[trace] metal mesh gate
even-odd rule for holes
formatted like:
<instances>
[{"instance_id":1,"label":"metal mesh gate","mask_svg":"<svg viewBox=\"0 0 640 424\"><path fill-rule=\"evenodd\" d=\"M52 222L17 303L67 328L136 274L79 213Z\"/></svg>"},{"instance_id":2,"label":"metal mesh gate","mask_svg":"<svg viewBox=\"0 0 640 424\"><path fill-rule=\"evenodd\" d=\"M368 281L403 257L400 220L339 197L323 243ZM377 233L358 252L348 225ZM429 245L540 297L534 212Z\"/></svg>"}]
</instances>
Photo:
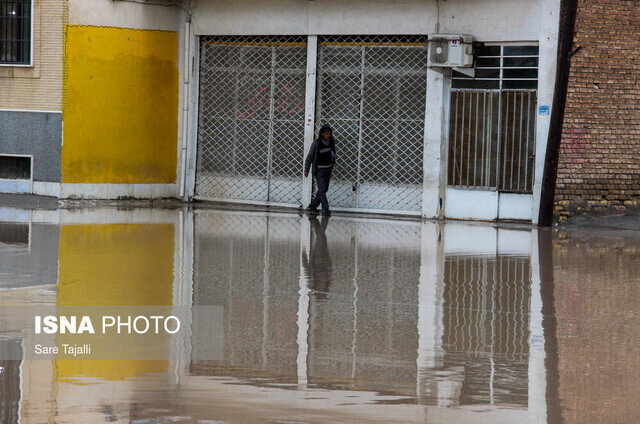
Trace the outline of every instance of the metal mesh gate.
<instances>
[{"instance_id":1,"label":"metal mesh gate","mask_svg":"<svg viewBox=\"0 0 640 424\"><path fill-rule=\"evenodd\" d=\"M451 97L451 128L450 133L448 178L449 184L454 186L497 190L504 192L532 193L533 179L536 113L536 91L453 90Z\"/></svg>"},{"instance_id":2,"label":"metal mesh gate","mask_svg":"<svg viewBox=\"0 0 640 424\"><path fill-rule=\"evenodd\" d=\"M517 193L532 193L535 152L535 131L536 121L538 62L538 46L487 46L479 47L476 62L476 79L454 74L450 118L448 181L449 186Z\"/></svg>"},{"instance_id":3,"label":"metal mesh gate","mask_svg":"<svg viewBox=\"0 0 640 424\"><path fill-rule=\"evenodd\" d=\"M201 37L198 146L195 193L197 197L219 200L237 200L276 204L299 205L302 181L301 175L304 141L304 118L306 63L306 36L274 37L254 37L226 36L226 37Z\"/></svg>"},{"instance_id":4,"label":"metal mesh gate","mask_svg":"<svg viewBox=\"0 0 640 424\"><path fill-rule=\"evenodd\" d=\"M423 150L426 91L426 37L418 36L326 36L319 39L316 105L316 132L322 124L333 126L338 157L328 195L332 206L340 208L391 211L420 212L423 176Z\"/></svg>"}]
</instances>

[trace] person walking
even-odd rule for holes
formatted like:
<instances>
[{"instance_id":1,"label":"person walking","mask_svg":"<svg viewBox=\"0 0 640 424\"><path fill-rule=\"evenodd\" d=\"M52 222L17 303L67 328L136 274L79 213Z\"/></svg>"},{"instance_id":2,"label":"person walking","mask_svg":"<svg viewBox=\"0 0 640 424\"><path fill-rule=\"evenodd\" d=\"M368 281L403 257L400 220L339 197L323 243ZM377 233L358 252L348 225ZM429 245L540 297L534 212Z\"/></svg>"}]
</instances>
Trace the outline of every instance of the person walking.
<instances>
[{"instance_id":1,"label":"person walking","mask_svg":"<svg viewBox=\"0 0 640 424\"><path fill-rule=\"evenodd\" d=\"M313 142L304 163L304 174L307 178L310 170L316 181L317 190L315 195L306 210L310 212L315 212L320 204L322 205L322 213L326 215L330 215L329 203L326 195L328 190L334 164L336 160L335 140L333 136L332 130L329 125L323 125L320 129L318 137Z\"/></svg>"}]
</instances>

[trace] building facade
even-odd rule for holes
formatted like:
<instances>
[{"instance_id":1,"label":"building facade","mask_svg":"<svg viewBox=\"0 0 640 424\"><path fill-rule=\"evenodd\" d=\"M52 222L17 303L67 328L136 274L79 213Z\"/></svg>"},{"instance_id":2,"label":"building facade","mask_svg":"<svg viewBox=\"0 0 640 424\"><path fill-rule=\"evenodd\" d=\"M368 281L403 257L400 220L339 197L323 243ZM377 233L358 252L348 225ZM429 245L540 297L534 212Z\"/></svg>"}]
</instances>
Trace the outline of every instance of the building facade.
<instances>
[{"instance_id":1,"label":"building facade","mask_svg":"<svg viewBox=\"0 0 640 424\"><path fill-rule=\"evenodd\" d=\"M302 160L321 124L331 124L337 139L338 158L329 194L334 209L477 220L513 219L537 222L542 166L545 150L555 73L559 3L551 1L528 2L406 1L400 6L390 3L316 1L312 2L286 1L267 4L248 0L240 3L201 1L187 12L192 18L184 26L189 35L187 49L194 68L190 69L184 190L190 198L295 207L306 206L313 190L311 178L302 178ZM433 33L470 34L476 41L476 78L427 67L427 37Z\"/></svg>"},{"instance_id":2,"label":"building facade","mask_svg":"<svg viewBox=\"0 0 640 424\"><path fill-rule=\"evenodd\" d=\"M0 56L0 191L19 192L48 193L60 184L61 178L63 42L63 29L67 11L65 2L58 0L21 0L0 3L3 29Z\"/></svg>"},{"instance_id":3,"label":"building facade","mask_svg":"<svg viewBox=\"0 0 640 424\"><path fill-rule=\"evenodd\" d=\"M94 2L57 0L20 0L2 3L2 34L0 59L0 192L32 193L67 198L175 197L178 129L178 8L103 0Z\"/></svg>"},{"instance_id":4,"label":"building facade","mask_svg":"<svg viewBox=\"0 0 640 424\"><path fill-rule=\"evenodd\" d=\"M429 218L536 221L556 67L559 2L549 0L525 1L453 1L353 2L285 0L267 3L254 0L181 2L152 5L124 1L24 0L36 17L49 6L60 9L48 41L57 45L50 49L38 36L38 18L33 19L33 63L2 63L0 86L7 130L2 133L1 159L21 171L7 174L0 191L23 191L69 198L172 197L291 207L307 206L313 191L312 178L302 176L302 162L319 127L325 123L333 126L339 152L329 195L335 210L413 215ZM475 79L451 69L428 67L428 36L436 34L469 34L475 41ZM39 97L41 79L19 88L17 73L35 72L38 56L56 53L55 72L48 73L53 98ZM36 137L27 132L37 127L20 123L15 119L43 119ZM30 162L5 157L18 154L31 156ZM30 104L26 92L43 104ZM49 113L43 105L55 105Z\"/></svg>"}]
</instances>

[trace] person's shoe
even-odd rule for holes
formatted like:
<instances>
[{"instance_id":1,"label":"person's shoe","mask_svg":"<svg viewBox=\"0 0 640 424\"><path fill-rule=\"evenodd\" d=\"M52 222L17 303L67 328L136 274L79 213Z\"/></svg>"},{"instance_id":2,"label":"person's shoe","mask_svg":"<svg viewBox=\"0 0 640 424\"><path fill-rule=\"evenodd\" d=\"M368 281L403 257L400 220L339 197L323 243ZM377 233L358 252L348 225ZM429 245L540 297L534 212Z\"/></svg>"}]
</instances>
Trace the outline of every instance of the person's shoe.
<instances>
[{"instance_id":1,"label":"person's shoe","mask_svg":"<svg viewBox=\"0 0 640 424\"><path fill-rule=\"evenodd\" d=\"M310 213L316 213L318 212L317 209L317 208L310 207L312 206L310 204L306 209L305 207L305 212Z\"/></svg>"},{"instance_id":2,"label":"person's shoe","mask_svg":"<svg viewBox=\"0 0 640 424\"><path fill-rule=\"evenodd\" d=\"M327 216L331 216L331 211L329 210L323 210L322 213L323 215L329 217Z\"/></svg>"}]
</instances>

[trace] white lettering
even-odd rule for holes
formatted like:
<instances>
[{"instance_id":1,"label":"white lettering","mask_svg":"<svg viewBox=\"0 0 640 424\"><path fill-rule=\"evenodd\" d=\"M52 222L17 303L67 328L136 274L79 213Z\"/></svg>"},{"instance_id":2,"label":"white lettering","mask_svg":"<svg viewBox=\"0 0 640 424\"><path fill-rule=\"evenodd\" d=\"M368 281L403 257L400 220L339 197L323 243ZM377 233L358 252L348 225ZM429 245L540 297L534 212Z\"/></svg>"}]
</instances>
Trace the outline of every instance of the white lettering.
<instances>
[{"instance_id":1,"label":"white lettering","mask_svg":"<svg viewBox=\"0 0 640 424\"><path fill-rule=\"evenodd\" d=\"M59 321L60 327L60 334L64 334L68 331L69 333L74 334L76 333L76 317L74 316L71 317L61 316Z\"/></svg>"},{"instance_id":2,"label":"white lettering","mask_svg":"<svg viewBox=\"0 0 640 424\"><path fill-rule=\"evenodd\" d=\"M149 329L150 324L147 318L143 316L138 316L134 319L133 324L134 330L139 334L143 334L147 332ZM140 320L144 321L146 325L146 326L143 331L139 329L137 324Z\"/></svg>"},{"instance_id":3,"label":"white lettering","mask_svg":"<svg viewBox=\"0 0 640 424\"><path fill-rule=\"evenodd\" d=\"M174 334L178 332L180 328L180 322L178 318L174 316L170 316L165 319L164 324L164 328L166 332L170 334ZM175 330L171 331L169 328L168 323L171 319L175 320L176 325Z\"/></svg>"},{"instance_id":4,"label":"white lettering","mask_svg":"<svg viewBox=\"0 0 640 424\"><path fill-rule=\"evenodd\" d=\"M130 334L131 334L131 317L129 316L127 316L127 320L126 322L122 322L120 317L118 317L118 324L117 322L118 330L118 334L122 333L121 332L121 327L127 327L127 333Z\"/></svg>"},{"instance_id":5,"label":"white lettering","mask_svg":"<svg viewBox=\"0 0 640 424\"><path fill-rule=\"evenodd\" d=\"M54 334L58 331L57 318L54 316L45 316L43 320L44 327L43 329L45 333L50 334Z\"/></svg>"},{"instance_id":6,"label":"white lettering","mask_svg":"<svg viewBox=\"0 0 640 424\"><path fill-rule=\"evenodd\" d=\"M94 328L90 319L88 316L83 316L81 320L80 325L78 329L78 333L81 334L85 332L87 332L91 334L95 334Z\"/></svg>"},{"instance_id":7,"label":"white lettering","mask_svg":"<svg viewBox=\"0 0 640 424\"><path fill-rule=\"evenodd\" d=\"M112 327L115 325L116 321L114 317L112 316L103 316L102 323L102 331L103 335L106 331L107 326L108 327ZM106 322L109 321L109 323Z\"/></svg>"}]
</instances>

